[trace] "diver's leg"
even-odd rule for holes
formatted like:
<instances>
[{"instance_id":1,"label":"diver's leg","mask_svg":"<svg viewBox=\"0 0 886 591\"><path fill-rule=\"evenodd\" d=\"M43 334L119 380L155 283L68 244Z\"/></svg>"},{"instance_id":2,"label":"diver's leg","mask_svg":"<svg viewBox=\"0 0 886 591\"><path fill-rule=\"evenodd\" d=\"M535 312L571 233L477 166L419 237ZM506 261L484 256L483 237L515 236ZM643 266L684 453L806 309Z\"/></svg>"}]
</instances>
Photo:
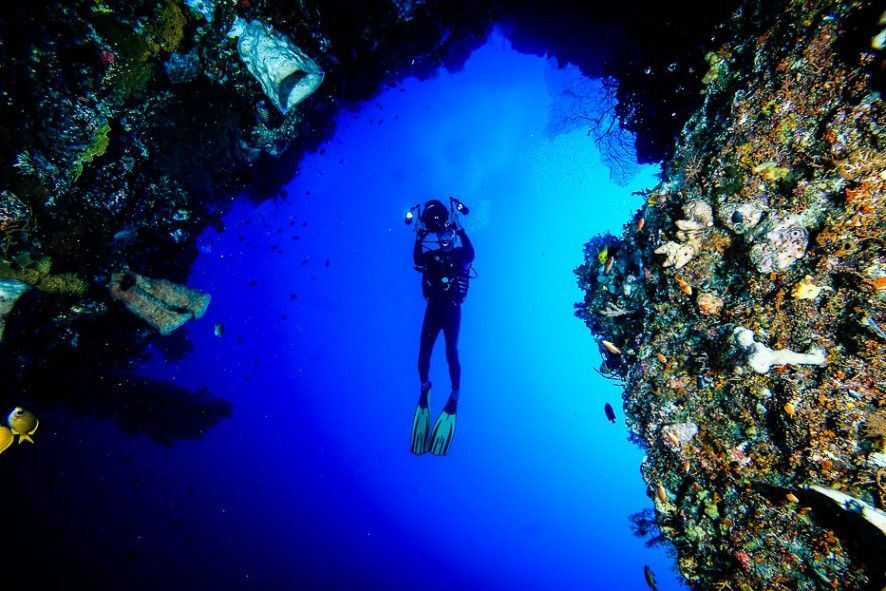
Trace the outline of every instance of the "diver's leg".
<instances>
[{"instance_id":1,"label":"diver's leg","mask_svg":"<svg viewBox=\"0 0 886 591\"><path fill-rule=\"evenodd\" d=\"M446 354L452 390L445 409L447 412L454 413L457 405L459 395L460 387L461 368L458 351L458 341L460 329L461 313L461 306L451 304L447 306L446 317L443 327L446 349Z\"/></svg>"},{"instance_id":2,"label":"diver's leg","mask_svg":"<svg viewBox=\"0 0 886 591\"><path fill-rule=\"evenodd\" d=\"M438 308L429 301L426 306L425 312L420 335L420 341L418 361L418 368L421 384L421 391L420 404L427 405L427 397L430 386L429 379L430 361L433 348L437 337L442 327L439 318Z\"/></svg>"}]
</instances>

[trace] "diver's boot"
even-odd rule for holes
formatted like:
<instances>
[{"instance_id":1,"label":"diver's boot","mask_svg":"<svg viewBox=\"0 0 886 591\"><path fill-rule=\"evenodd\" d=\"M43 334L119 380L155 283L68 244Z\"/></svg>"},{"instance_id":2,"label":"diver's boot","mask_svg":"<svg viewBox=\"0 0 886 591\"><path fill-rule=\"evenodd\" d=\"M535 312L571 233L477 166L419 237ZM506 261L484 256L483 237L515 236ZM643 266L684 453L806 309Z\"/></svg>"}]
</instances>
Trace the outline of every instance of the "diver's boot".
<instances>
[{"instance_id":1,"label":"diver's boot","mask_svg":"<svg viewBox=\"0 0 886 591\"><path fill-rule=\"evenodd\" d=\"M429 395L431 387L431 381L422 383L420 397L414 416L410 449L413 454L420 455L425 453L429 450L430 439L429 435L430 431Z\"/></svg>"},{"instance_id":2,"label":"diver's boot","mask_svg":"<svg viewBox=\"0 0 886 591\"><path fill-rule=\"evenodd\" d=\"M430 450L432 454L440 456L447 455L453 438L455 433L458 397L459 391L453 390L441 414L435 423L431 437Z\"/></svg>"}]
</instances>

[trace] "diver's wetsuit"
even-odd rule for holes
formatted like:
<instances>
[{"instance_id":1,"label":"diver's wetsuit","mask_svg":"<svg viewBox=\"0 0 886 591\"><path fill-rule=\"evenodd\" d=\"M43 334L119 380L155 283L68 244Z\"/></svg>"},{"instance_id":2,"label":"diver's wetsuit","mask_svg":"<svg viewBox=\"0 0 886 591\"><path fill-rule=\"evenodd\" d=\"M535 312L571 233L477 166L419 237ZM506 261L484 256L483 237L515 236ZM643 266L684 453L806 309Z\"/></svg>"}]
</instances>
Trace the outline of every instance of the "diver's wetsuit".
<instances>
[{"instance_id":1,"label":"diver's wetsuit","mask_svg":"<svg viewBox=\"0 0 886 591\"><path fill-rule=\"evenodd\" d=\"M451 386L454 391L459 391L461 370L457 346L461 316L461 304L467 291L458 289L455 275L462 274L466 277L469 267L475 256L474 249L464 229L459 229L457 233L462 245L449 250L439 249L423 252L421 239L417 239L414 246L414 265L423 272L422 280L423 294L427 303L421 331L418 365L421 382L428 383L431 355L436 338L441 330L444 334Z\"/></svg>"}]
</instances>

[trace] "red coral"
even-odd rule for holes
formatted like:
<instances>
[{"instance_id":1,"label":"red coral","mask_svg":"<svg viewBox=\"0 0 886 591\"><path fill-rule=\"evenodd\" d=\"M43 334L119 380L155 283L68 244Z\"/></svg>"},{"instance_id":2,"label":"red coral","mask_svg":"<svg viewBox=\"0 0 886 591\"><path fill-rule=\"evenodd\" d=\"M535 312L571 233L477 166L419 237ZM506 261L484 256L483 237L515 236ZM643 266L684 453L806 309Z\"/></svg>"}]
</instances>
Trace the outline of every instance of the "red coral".
<instances>
[{"instance_id":1,"label":"red coral","mask_svg":"<svg viewBox=\"0 0 886 591\"><path fill-rule=\"evenodd\" d=\"M108 50L102 50L100 53L100 60L103 65L110 66L116 64L116 55L112 51Z\"/></svg>"}]
</instances>

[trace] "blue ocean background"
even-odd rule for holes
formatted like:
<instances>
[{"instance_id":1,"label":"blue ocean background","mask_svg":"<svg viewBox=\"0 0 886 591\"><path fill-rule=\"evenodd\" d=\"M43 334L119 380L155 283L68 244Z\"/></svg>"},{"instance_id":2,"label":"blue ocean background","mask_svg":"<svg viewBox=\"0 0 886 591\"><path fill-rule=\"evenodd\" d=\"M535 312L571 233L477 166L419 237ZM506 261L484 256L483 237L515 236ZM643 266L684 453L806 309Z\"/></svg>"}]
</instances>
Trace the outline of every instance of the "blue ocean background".
<instances>
[{"instance_id":1,"label":"blue ocean background","mask_svg":"<svg viewBox=\"0 0 886 591\"><path fill-rule=\"evenodd\" d=\"M40 516L35 522L53 524L41 544L28 550L61 568L50 576L60 588L269 589L481 589L644 590L643 564L655 570L661 591L681 589L672 556L631 533L629 515L652 507L639 471L644 452L628 441L618 385L596 373L601 357L592 335L572 312L581 295L572 272L583 260L582 244L597 233L618 233L642 201L631 193L656 185L656 167L640 167L626 187L614 184L585 126L552 132L551 117L564 77L576 77L576 68L514 51L504 34L497 32L469 58L463 69L424 80L406 79L339 116L335 134L315 152L306 155L279 197L256 204L243 196L229 205L222 230L210 229L203 236L188 285L213 294L206 316L183 327L193 349L173 361L156 349L135 368L141 374L231 401L233 415L198 438L163 446L143 435L126 435L110 417L82 417L58 408L44 410L37 445L14 452L63 467L41 494L52 517ZM463 374L457 433L448 457L414 456L409 452L410 428L419 390L416 360L424 302L411 257L414 235L401 219L413 203L460 197L472 210L461 220L475 245L477 274L463 308L460 349ZM450 391L441 335L433 355L431 407L435 418ZM605 421L604 403L616 407L617 424Z\"/></svg>"}]
</instances>

